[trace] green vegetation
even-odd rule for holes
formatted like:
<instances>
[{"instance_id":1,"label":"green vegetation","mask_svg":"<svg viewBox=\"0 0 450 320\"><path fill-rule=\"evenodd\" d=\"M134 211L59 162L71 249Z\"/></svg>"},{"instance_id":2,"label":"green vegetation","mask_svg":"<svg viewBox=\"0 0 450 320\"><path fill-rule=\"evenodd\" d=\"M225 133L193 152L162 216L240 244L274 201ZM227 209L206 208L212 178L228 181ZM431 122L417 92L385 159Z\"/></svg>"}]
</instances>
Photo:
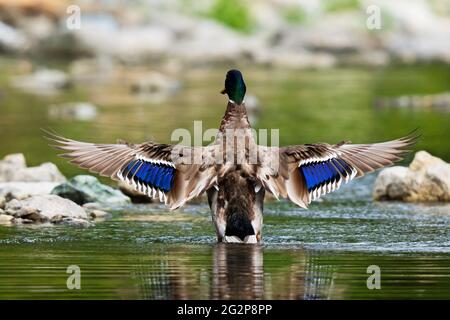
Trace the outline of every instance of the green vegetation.
<instances>
[{"instance_id":1,"label":"green vegetation","mask_svg":"<svg viewBox=\"0 0 450 320\"><path fill-rule=\"evenodd\" d=\"M324 2L325 4L325 8L327 12L335 12L353 10L358 8L359 6L359 0L329 0Z\"/></svg>"},{"instance_id":2,"label":"green vegetation","mask_svg":"<svg viewBox=\"0 0 450 320\"><path fill-rule=\"evenodd\" d=\"M236 30L243 32L250 32L252 25L252 21L250 12L248 8L244 2L237 0L216 0L209 13L208 12L208 16Z\"/></svg>"},{"instance_id":3,"label":"green vegetation","mask_svg":"<svg viewBox=\"0 0 450 320\"><path fill-rule=\"evenodd\" d=\"M295 25L302 24L306 21L307 17L307 15L302 8L298 7L292 7L284 10L283 13L284 20L290 24Z\"/></svg>"}]
</instances>

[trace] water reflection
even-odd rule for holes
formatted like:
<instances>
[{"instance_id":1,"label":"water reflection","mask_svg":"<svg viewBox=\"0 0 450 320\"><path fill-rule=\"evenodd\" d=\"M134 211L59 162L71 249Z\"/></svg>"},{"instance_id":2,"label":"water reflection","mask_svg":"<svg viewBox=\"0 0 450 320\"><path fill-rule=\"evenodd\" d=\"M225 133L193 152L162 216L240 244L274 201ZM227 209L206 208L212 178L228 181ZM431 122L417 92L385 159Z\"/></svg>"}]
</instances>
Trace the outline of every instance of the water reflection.
<instances>
[{"instance_id":1,"label":"water reflection","mask_svg":"<svg viewBox=\"0 0 450 320\"><path fill-rule=\"evenodd\" d=\"M158 259L152 258L150 264L141 264L134 274L139 286L139 296L143 299L276 299L328 299L333 288L333 278L334 272L332 266L319 264L318 259L306 251L298 249L288 253L284 252L272 252L264 259L264 253L266 249L259 245L242 245L218 244L212 247L210 267L199 257L172 252L158 255Z\"/></svg>"},{"instance_id":2,"label":"water reflection","mask_svg":"<svg viewBox=\"0 0 450 320\"><path fill-rule=\"evenodd\" d=\"M214 247L213 254L213 279L211 287L211 299L264 299L264 277L263 254L263 248L259 245L247 245L245 246L237 244L233 245L222 244L218 244Z\"/></svg>"}]
</instances>

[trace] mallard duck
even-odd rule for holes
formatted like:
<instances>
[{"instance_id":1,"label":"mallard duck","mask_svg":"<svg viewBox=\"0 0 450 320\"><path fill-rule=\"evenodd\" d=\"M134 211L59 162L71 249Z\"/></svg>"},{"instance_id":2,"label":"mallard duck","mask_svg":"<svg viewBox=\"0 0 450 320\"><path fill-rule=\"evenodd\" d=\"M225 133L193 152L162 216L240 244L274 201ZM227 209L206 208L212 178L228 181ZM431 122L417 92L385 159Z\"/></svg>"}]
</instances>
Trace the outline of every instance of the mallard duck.
<instances>
[{"instance_id":1,"label":"mallard duck","mask_svg":"<svg viewBox=\"0 0 450 320\"><path fill-rule=\"evenodd\" d=\"M123 181L151 197L160 199L172 210L179 208L191 199L206 192L217 236L218 242L233 242L256 243L262 240L263 204L266 189L278 198L287 198L295 204L306 209L309 204L322 196L338 189L344 183L380 168L390 165L401 159L415 142L418 136L414 133L392 141L369 144L355 144L345 141L336 144L320 143L287 146L283 147L258 145L253 137L244 102L246 87L242 74L237 70L231 70L226 74L225 87L221 93L228 95L228 103L215 140L211 145L203 147L190 147L172 144L162 144L151 141L138 144L123 142L112 144L104 144L81 142L65 138L54 133L48 133L48 138L56 142L55 147L66 152L60 156L70 159L70 163L115 180Z\"/></svg>"}]
</instances>

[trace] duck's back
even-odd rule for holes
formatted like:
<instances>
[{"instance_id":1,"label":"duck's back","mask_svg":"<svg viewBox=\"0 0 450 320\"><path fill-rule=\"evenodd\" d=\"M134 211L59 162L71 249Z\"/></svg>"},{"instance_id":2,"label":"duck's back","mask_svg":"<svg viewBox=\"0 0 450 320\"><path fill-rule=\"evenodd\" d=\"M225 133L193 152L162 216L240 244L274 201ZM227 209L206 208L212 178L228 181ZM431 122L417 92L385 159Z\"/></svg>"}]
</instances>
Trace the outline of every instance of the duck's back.
<instances>
[{"instance_id":1,"label":"duck's back","mask_svg":"<svg viewBox=\"0 0 450 320\"><path fill-rule=\"evenodd\" d=\"M209 204L212 212L212 216L216 226L217 234L219 241L230 242L241 242L237 239L248 242L257 242L261 236L262 216L264 196L264 188L260 188L255 180L248 176L247 172L236 165L235 170L230 170L222 177L218 179L217 188L212 188L207 192Z\"/></svg>"}]
</instances>

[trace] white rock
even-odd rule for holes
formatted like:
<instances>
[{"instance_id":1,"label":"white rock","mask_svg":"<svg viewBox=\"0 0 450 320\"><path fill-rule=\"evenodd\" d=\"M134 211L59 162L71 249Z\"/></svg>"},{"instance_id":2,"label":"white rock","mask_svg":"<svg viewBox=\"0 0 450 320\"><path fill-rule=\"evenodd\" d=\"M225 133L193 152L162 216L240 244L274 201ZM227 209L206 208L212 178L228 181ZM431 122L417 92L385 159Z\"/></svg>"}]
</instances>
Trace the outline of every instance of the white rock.
<instances>
[{"instance_id":1,"label":"white rock","mask_svg":"<svg viewBox=\"0 0 450 320\"><path fill-rule=\"evenodd\" d=\"M30 167L18 170L14 173L12 177L12 181L37 182L63 182L67 180L61 173L56 166L52 163L48 162L35 167Z\"/></svg>"},{"instance_id":2,"label":"white rock","mask_svg":"<svg viewBox=\"0 0 450 320\"><path fill-rule=\"evenodd\" d=\"M2 214L0 214L0 225L4 224L9 225L7 224L12 224L12 223L14 219L14 217L10 215Z\"/></svg>"},{"instance_id":3,"label":"white rock","mask_svg":"<svg viewBox=\"0 0 450 320\"><path fill-rule=\"evenodd\" d=\"M44 163L35 167L26 167L25 157L21 154L12 154L7 156L2 160L0 160L0 182L62 182L66 181L65 177L61 173L55 165L51 163Z\"/></svg>"},{"instance_id":4,"label":"white rock","mask_svg":"<svg viewBox=\"0 0 450 320\"><path fill-rule=\"evenodd\" d=\"M21 199L26 198L33 195L39 195L50 194L53 189L60 184L57 182L0 182L0 197L3 198L7 195L12 198ZM1 200L0 202L0 208L1 206Z\"/></svg>"},{"instance_id":5,"label":"white rock","mask_svg":"<svg viewBox=\"0 0 450 320\"><path fill-rule=\"evenodd\" d=\"M22 154L11 154L4 157L3 160L0 160L0 181L11 181L13 178L13 176L17 170L20 170L26 168L26 164L24 155Z\"/></svg>"},{"instance_id":6,"label":"white rock","mask_svg":"<svg viewBox=\"0 0 450 320\"><path fill-rule=\"evenodd\" d=\"M182 38L175 42L170 49L170 54L192 63L203 64L211 62L226 62L233 61L240 58L246 51L247 43L247 38L213 21L206 20L202 20L184 34Z\"/></svg>"},{"instance_id":7,"label":"white rock","mask_svg":"<svg viewBox=\"0 0 450 320\"><path fill-rule=\"evenodd\" d=\"M410 175L410 170L406 167L397 166L393 167L387 168L381 171L376 180L374 187L374 199L382 199L385 197L389 199L396 200L401 200L407 198L410 194L411 190L410 190L409 186L412 182Z\"/></svg>"},{"instance_id":8,"label":"white rock","mask_svg":"<svg viewBox=\"0 0 450 320\"><path fill-rule=\"evenodd\" d=\"M34 221L48 221L56 216L60 216L64 218L69 218L73 219L77 218L82 219L87 219L87 215L84 209L70 200L54 195L37 195L21 200L13 200L7 203L4 210L9 213L13 213L19 217L28 219L30 218ZM25 210L30 213L31 217L24 213Z\"/></svg>"},{"instance_id":9,"label":"white rock","mask_svg":"<svg viewBox=\"0 0 450 320\"><path fill-rule=\"evenodd\" d=\"M375 200L398 200L410 202L425 202L450 201L450 165L439 158L435 157L424 151L418 151L415 156L409 167L403 167L397 166L385 169L381 171L376 180L374 185L373 196Z\"/></svg>"},{"instance_id":10,"label":"white rock","mask_svg":"<svg viewBox=\"0 0 450 320\"><path fill-rule=\"evenodd\" d=\"M173 44L174 36L170 30L156 25L148 25L133 27L128 27L118 28L113 22L106 25L93 19L88 22L82 21L84 27L74 33L76 37L82 46L93 51L98 55L106 55L114 57L124 61L145 61L152 57L156 57L168 51Z\"/></svg>"},{"instance_id":11,"label":"white rock","mask_svg":"<svg viewBox=\"0 0 450 320\"><path fill-rule=\"evenodd\" d=\"M427 152L425 151L418 151L415 155L413 160L409 166L410 169L414 171L425 171L430 167L434 166L435 165L448 165L446 162L439 158L433 156Z\"/></svg>"},{"instance_id":12,"label":"white rock","mask_svg":"<svg viewBox=\"0 0 450 320\"><path fill-rule=\"evenodd\" d=\"M59 70L47 69L40 69L33 73L28 75L19 76L15 77L12 81L12 85L17 88L27 92L36 94L41 95L49 95L57 93L60 90L68 86L70 82L68 77L65 72Z\"/></svg>"},{"instance_id":13,"label":"white rock","mask_svg":"<svg viewBox=\"0 0 450 320\"><path fill-rule=\"evenodd\" d=\"M16 153L18 154L14 154L6 155L1 162L3 163L7 163L13 165L17 168L22 168L26 167L26 161L24 155L20 153Z\"/></svg>"},{"instance_id":14,"label":"white rock","mask_svg":"<svg viewBox=\"0 0 450 320\"><path fill-rule=\"evenodd\" d=\"M25 51L28 47L28 39L24 33L0 21L0 48L4 48L8 50L15 51Z\"/></svg>"},{"instance_id":15,"label":"white rock","mask_svg":"<svg viewBox=\"0 0 450 320\"><path fill-rule=\"evenodd\" d=\"M450 19L444 15L436 14L436 7L423 0L398 0L394 1L388 0L367 0L365 3L379 6L383 15L389 17L394 29L384 35L380 38L382 46L391 54L403 61L410 63L422 60L432 60L434 59L446 62L450 62Z\"/></svg>"}]
</instances>

